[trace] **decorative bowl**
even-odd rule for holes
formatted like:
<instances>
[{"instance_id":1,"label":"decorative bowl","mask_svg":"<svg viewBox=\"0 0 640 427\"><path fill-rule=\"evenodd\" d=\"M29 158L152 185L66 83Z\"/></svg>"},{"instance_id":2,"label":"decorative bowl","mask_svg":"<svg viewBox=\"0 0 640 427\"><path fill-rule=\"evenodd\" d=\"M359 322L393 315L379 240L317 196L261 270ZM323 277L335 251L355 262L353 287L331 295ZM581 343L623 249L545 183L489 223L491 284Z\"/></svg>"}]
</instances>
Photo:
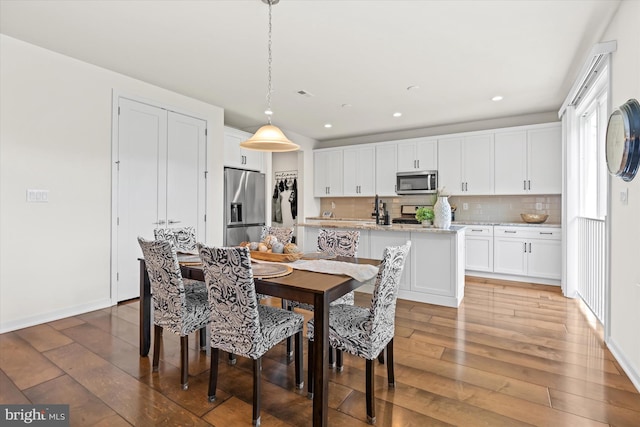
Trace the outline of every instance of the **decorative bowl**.
<instances>
[{"instance_id":1,"label":"decorative bowl","mask_svg":"<svg viewBox=\"0 0 640 427\"><path fill-rule=\"evenodd\" d=\"M544 223L548 218L548 214L538 214L526 213L522 213L521 216L524 222L529 223L537 224Z\"/></svg>"}]
</instances>

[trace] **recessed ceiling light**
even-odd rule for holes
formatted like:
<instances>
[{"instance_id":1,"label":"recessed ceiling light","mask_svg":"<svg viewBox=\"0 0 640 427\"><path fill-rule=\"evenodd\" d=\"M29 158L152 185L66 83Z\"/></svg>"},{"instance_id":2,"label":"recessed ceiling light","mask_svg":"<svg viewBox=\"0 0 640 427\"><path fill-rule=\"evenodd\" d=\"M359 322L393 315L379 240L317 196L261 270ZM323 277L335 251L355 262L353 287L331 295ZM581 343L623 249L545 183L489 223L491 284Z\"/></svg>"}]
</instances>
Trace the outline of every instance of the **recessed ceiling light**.
<instances>
[{"instance_id":1,"label":"recessed ceiling light","mask_svg":"<svg viewBox=\"0 0 640 427\"><path fill-rule=\"evenodd\" d=\"M352 107L352 104L347 103L343 103L345 104L340 105L344 108Z\"/></svg>"},{"instance_id":2,"label":"recessed ceiling light","mask_svg":"<svg viewBox=\"0 0 640 427\"><path fill-rule=\"evenodd\" d=\"M497 95L490 99L493 101L497 101L495 102L503 100L503 96Z\"/></svg>"},{"instance_id":3,"label":"recessed ceiling light","mask_svg":"<svg viewBox=\"0 0 640 427\"><path fill-rule=\"evenodd\" d=\"M401 117L402 115L402 113L400 112L395 112L394 114L393 112L393 117Z\"/></svg>"},{"instance_id":4,"label":"recessed ceiling light","mask_svg":"<svg viewBox=\"0 0 640 427\"><path fill-rule=\"evenodd\" d=\"M407 91L416 90L420 88L419 86L415 85L411 85L406 88Z\"/></svg>"},{"instance_id":5,"label":"recessed ceiling light","mask_svg":"<svg viewBox=\"0 0 640 427\"><path fill-rule=\"evenodd\" d=\"M332 128L332 124L328 123L327 123L323 126L326 128Z\"/></svg>"}]
</instances>

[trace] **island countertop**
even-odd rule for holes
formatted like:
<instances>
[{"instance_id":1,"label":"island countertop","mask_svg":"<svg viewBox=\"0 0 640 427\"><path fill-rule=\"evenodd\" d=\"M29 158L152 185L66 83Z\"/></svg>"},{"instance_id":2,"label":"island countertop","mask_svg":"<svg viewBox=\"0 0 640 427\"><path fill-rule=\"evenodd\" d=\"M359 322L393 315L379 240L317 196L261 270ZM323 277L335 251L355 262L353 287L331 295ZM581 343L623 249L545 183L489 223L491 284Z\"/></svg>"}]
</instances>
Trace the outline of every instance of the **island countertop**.
<instances>
[{"instance_id":1,"label":"island countertop","mask_svg":"<svg viewBox=\"0 0 640 427\"><path fill-rule=\"evenodd\" d=\"M385 231L405 231L425 233L437 233L456 234L462 232L466 227L463 225L452 225L450 228L446 229L437 228L433 226L426 226L411 224L378 225L373 222L338 220L321 220L323 221L300 223L296 225L303 227L326 228L338 228L342 229L346 228L351 229Z\"/></svg>"}]
</instances>

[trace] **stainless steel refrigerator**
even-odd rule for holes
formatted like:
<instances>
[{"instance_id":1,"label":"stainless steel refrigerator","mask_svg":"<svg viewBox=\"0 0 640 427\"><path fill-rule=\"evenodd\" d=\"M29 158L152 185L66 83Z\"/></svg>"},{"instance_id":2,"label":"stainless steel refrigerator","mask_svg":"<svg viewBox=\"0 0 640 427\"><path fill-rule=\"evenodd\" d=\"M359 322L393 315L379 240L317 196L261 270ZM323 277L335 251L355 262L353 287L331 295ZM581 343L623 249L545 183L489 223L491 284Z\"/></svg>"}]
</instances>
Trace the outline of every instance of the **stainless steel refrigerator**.
<instances>
[{"instance_id":1,"label":"stainless steel refrigerator","mask_svg":"<svg viewBox=\"0 0 640 427\"><path fill-rule=\"evenodd\" d=\"M225 187L224 198L224 213L225 229L224 246L233 246L245 241L259 241L261 230L265 223L265 174L257 172L230 168L224 168Z\"/></svg>"}]
</instances>

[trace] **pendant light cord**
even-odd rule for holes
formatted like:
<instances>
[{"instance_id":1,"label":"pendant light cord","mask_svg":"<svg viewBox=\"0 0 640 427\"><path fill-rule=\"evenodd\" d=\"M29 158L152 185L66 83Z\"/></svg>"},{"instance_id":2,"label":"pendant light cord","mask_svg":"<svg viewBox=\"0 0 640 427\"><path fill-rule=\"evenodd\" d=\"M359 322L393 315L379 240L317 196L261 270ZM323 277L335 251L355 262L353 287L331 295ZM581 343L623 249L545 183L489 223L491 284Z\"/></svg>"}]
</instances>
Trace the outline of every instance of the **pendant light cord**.
<instances>
[{"instance_id":1,"label":"pendant light cord","mask_svg":"<svg viewBox=\"0 0 640 427\"><path fill-rule=\"evenodd\" d=\"M273 113L271 109L272 77L272 0L268 0L269 9L268 42L268 81L267 104L267 108L266 115L267 113L268 122L271 126L271 117Z\"/></svg>"}]
</instances>

